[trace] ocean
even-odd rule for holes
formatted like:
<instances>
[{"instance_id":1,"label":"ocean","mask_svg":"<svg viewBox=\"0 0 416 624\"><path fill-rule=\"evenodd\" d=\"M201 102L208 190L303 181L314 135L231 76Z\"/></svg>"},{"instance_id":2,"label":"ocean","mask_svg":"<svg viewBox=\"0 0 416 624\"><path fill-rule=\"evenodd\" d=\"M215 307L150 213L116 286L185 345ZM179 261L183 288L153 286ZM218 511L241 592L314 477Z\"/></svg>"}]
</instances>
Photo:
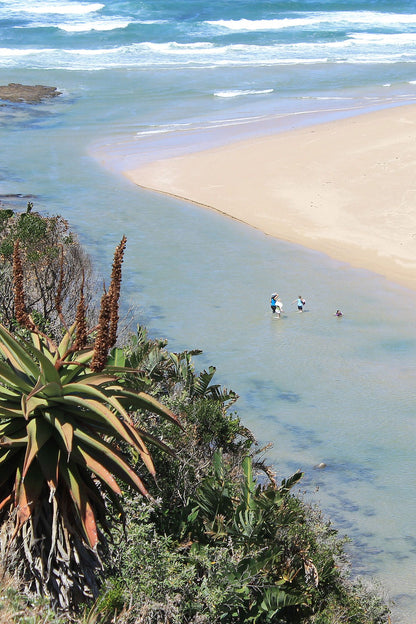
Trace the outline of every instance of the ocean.
<instances>
[{"instance_id":1,"label":"ocean","mask_svg":"<svg viewBox=\"0 0 416 624\"><path fill-rule=\"evenodd\" d=\"M204 353L195 360L198 369L217 366L216 381L240 394L236 408L244 424L253 429L261 447L273 442L263 453L282 479L298 469L305 471L302 489L307 500L319 504L341 533L351 536L352 572L371 582L378 578L392 604L394 624L416 623L416 546L415 409L416 331L414 319L416 293L363 269L356 269L314 251L274 239L205 208L135 187L121 172L146 161L289 128L416 101L416 1L358 0L297 0L282 2L267 0L87 1L65 0L0 0L0 85L12 83L55 85L63 95L36 105L0 103L0 205L23 208L30 198L36 210L66 217L91 254L99 271L109 280L113 251L124 233L128 238L123 274L123 297L127 317L148 326L151 336L166 337L172 350L202 348ZM269 296L278 290L287 312L277 321L270 315ZM306 312L299 315L291 302L300 294L306 298ZM339 320L332 315L338 307L345 313Z\"/></svg>"}]
</instances>

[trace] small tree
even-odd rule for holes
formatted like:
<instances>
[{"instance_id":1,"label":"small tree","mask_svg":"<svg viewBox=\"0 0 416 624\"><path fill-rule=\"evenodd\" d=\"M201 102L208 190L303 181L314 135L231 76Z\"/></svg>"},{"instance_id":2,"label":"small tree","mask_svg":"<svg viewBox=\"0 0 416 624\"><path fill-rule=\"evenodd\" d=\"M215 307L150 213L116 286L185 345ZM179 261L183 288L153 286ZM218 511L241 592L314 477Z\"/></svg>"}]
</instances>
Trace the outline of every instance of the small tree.
<instances>
[{"instance_id":1,"label":"small tree","mask_svg":"<svg viewBox=\"0 0 416 624\"><path fill-rule=\"evenodd\" d=\"M26 303L39 324L48 328L48 334L61 337L60 322L55 300L56 294L59 290L63 306L62 311L65 317L72 323L75 317L77 303L81 285L85 283L87 292L92 292L91 284L93 280L91 262L79 243L76 237L70 230L67 221L59 216L42 216L33 210L33 204L29 201L26 212L16 213L9 209L0 211L0 320L9 330L13 329L14 317L13 272L13 254L15 242L19 241L20 255L24 278L24 288Z\"/></svg>"}]
</instances>

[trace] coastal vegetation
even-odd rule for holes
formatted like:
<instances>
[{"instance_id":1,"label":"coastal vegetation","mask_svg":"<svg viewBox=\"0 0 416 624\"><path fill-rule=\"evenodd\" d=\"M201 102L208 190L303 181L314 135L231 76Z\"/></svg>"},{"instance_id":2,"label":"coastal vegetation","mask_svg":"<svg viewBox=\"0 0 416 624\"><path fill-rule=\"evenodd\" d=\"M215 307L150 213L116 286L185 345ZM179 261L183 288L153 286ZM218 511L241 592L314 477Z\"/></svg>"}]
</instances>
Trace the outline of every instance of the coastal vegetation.
<instances>
[{"instance_id":1,"label":"coastal vegetation","mask_svg":"<svg viewBox=\"0 0 416 624\"><path fill-rule=\"evenodd\" d=\"M92 273L90 262L61 217L41 217L29 207L22 215L0 210L2 267L9 280L9 305L1 310L0 341L0 546L4 568L0 594L0 622L61 622L137 624L273 623L280 624L381 624L389 622L389 611L379 591L350 576L345 540L319 510L302 501L300 472L279 480L264 458L265 453L234 411L238 395L214 382L215 368L196 372L195 363L199 350L170 353L165 340L151 338L140 324L122 345L117 341L122 262L126 244L124 236L116 249L109 288L104 288L97 316L85 276ZM40 232L34 249L35 236L23 239L26 225ZM65 288L67 271L78 277ZM50 280L49 264L55 267Z\"/></svg>"},{"instance_id":2,"label":"coastal vegetation","mask_svg":"<svg viewBox=\"0 0 416 624\"><path fill-rule=\"evenodd\" d=\"M65 318L74 319L82 284L86 299L86 305L90 304L94 281L91 263L88 256L71 231L68 222L60 216L45 217L33 211L33 202L28 202L26 210L22 212L16 212L11 209L0 210L0 316L2 324L12 331L16 326L14 305L13 266L13 255L16 241L19 241L19 257L22 267L22 276L26 307L30 310L33 318L39 326L57 339L62 335L59 314L56 304L56 296L59 290L61 311Z\"/></svg>"}]
</instances>

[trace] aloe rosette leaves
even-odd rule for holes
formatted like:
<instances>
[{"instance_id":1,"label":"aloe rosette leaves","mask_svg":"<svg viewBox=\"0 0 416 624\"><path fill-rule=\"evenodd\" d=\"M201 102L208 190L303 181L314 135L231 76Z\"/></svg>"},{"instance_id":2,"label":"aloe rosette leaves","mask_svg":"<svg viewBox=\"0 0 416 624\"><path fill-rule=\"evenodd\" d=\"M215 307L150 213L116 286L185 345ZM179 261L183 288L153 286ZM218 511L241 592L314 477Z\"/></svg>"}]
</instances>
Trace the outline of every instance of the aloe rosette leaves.
<instances>
[{"instance_id":1,"label":"aloe rosette leaves","mask_svg":"<svg viewBox=\"0 0 416 624\"><path fill-rule=\"evenodd\" d=\"M148 394L127 387L122 377L123 367L109 367L97 372L89 368L95 351L92 347L75 350L75 327L68 329L59 345L35 331L29 332L29 338L17 338L0 324L0 501L0 511L3 515L3 527L8 524L7 540L2 536L3 552L8 552L11 543L20 543L26 564L26 576L36 583L36 591L51 596L60 607L70 607L74 602L97 594L97 573L100 546L105 543L103 531L108 532L111 509L121 513L121 481L148 497L144 480L131 465L130 457L140 458L146 474L155 475L155 469L147 446L149 442L169 451L162 441L136 428L130 414L136 410L146 410L177 423L177 418L170 410Z\"/></svg>"}]
</instances>

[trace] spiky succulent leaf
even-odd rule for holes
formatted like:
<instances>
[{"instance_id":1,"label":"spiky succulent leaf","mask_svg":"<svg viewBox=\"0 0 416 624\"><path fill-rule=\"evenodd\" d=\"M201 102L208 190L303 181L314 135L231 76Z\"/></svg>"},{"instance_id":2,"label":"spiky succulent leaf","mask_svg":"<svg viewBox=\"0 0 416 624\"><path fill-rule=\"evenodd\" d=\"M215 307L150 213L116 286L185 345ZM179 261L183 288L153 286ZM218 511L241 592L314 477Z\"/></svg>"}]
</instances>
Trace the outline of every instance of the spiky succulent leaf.
<instances>
[{"instance_id":1,"label":"spiky succulent leaf","mask_svg":"<svg viewBox=\"0 0 416 624\"><path fill-rule=\"evenodd\" d=\"M74 431L74 436L84 443L84 447L89 448L91 454L110 467L113 474L121 479L126 483L133 486L147 497L148 492L139 476L136 473L128 464L119 452L108 443L98 436L94 435L93 433L89 434L80 429Z\"/></svg>"},{"instance_id":2,"label":"spiky succulent leaf","mask_svg":"<svg viewBox=\"0 0 416 624\"><path fill-rule=\"evenodd\" d=\"M59 466L61 451L54 438L51 437L39 450L37 454L37 458L43 476L51 492L54 494L58 486L59 472Z\"/></svg>"},{"instance_id":3,"label":"spiky succulent leaf","mask_svg":"<svg viewBox=\"0 0 416 624\"><path fill-rule=\"evenodd\" d=\"M74 450L75 457L104 482L105 482L114 493L121 494L121 489L111 473L101 462L97 460L83 448L80 446L76 446Z\"/></svg>"},{"instance_id":4,"label":"spiky succulent leaf","mask_svg":"<svg viewBox=\"0 0 416 624\"><path fill-rule=\"evenodd\" d=\"M16 368L11 366L11 364L0 362L0 382L7 385L11 393L16 392L23 391L29 393L34 388L31 384L30 377L28 377L20 367Z\"/></svg>"},{"instance_id":5,"label":"spiky succulent leaf","mask_svg":"<svg viewBox=\"0 0 416 624\"><path fill-rule=\"evenodd\" d=\"M82 525L84 536L92 548L96 547L98 540L97 528L94 513L90 503L80 474L76 465L61 464L61 472L67 484L70 495L75 505L75 507Z\"/></svg>"},{"instance_id":6,"label":"spiky succulent leaf","mask_svg":"<svg viewBox=\"0 0 416 624\"><path fill-rule=\"evenodd\" d=\"M24 478L22 472L18 469L16 476L16 494L17 522L16 529L18 529L30 518L33 508L37 503L43 487L43 482L41 473L38 464L34 463Z\"/></svg>"},{"instance_id":7,"label":"spiky succulent leaf","mask_svg":"<svg viewBox=\"0 0 416 624\"><path fill-rule=\"evenodd\" d=\"M119 403L126 405L127 409L138 409L147 410L163 417L180 426L179 420L171 410L162 404L156 399L150 395L144 392L137 392L121 386L110 386L105 389L108 391L114 392L114 396L121 402Z\"/></svg>"},{"instance_id":8,"label":"spiky succulent leaf","mask_svg":"<svg viewBox=\"0 0 416 624\"><path fill-rule=\"evenodd\" d=\"M7 330L4 326L0 325L0 351L15 371L20 371L28 377L37 379L39 371L38 367L29 353L15 339Z\"/></svg>"},{"instance_id":9,"label":"spiky succulent leaf","mask_svg":"<svg viewBox=\"0 0 416 624\"><path fill-rule=\"evenodd\" d=\"M71 344L74 334L76 330L76 323L74 323L65 333L62 339L57 348L57 353L61 359L63 358Z\"/></svg>"},{"instance_id":10,"label":"spiky succulent leaf","mask_svg":"<svg viewBox=\"0 0 416 624\"><path fill-rule=\"evenodd\" d=\"M123 481L148 497L148 492L142 480L130 464L124 450L130 448L134 456L140 457L149 473L155 475L153 461L144 441L155 443L164 450L169 451L168 447L155 437L135 427L128 411L133 408L151 412L177 423L177 419L173 412L145 393L130 390L125 380L132 370L123 370L121 353L115 350L112 362L117 364L117 376L108 370L95 374L88 367L93 355L92 348L76 352L72 349L73 329L68 332L58 347L45 338L33 333L30 340L18 340L0 325L0 353L4 359L0 366L0 502L4 509L11 503L17 508L16 534L29 518L39 496L47 496L59 506L62 518L70 517L70 533L75 532L94 549L98 544L97 519L106 528L107 505L105 494L119 510L118 498L122 492L117 480Z\"/></svg>"},{"instance_id":11,"label":"spiky succulent leaf","mask_svg":"<svg viewBox=\"0 0 416 624\"><path fill-rule=\"evenodd\" d=\"M24 479L32 462L43 445L49 440L52 435L52 430L48 423L44 420L39 418L30 419L26 428L28 440L25 457L22 470L22 479Z\"/></svg>"}]
</instances>

